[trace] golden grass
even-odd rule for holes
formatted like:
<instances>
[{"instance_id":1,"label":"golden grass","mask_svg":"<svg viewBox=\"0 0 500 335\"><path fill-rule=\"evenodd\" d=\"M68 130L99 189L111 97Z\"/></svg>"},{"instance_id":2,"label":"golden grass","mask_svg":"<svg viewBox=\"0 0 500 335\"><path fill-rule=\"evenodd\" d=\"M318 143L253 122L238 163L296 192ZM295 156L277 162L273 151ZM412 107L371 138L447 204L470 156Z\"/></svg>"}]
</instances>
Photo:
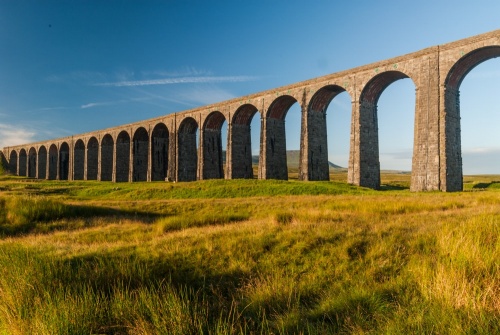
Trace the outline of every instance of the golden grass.
<instances>
[{"instance_id":1,"label":"golden grass","mask_svg":"<svg viewBox=\"0 0 500 335\"><path fill-rule=\"evenodd\" d=\"M222 199L84 200L70 193L48 195L50 208L58 208L58 202L78 210L67 217L30 222L32 230L5 236L0 242L0 333L12 334L105 333L141 334L166 333L244 334L261 333L292 334L363 333L434 333L438 334L461 333L491 334L500 332L500 210L500 191L486 189L480 192L440 193L411 193L406 189L375 192L361 189L352 195L347 189L336 195L265 196ZM487 185L492 179L471 179L470 187ZM389 178L388 184L406 182L397 175ZM8 208L12 195L12 189L4 194ZM60 185L71 188L71 182ZM15 192L24 192L20 186Z\"/></svg>"}]
</instances>

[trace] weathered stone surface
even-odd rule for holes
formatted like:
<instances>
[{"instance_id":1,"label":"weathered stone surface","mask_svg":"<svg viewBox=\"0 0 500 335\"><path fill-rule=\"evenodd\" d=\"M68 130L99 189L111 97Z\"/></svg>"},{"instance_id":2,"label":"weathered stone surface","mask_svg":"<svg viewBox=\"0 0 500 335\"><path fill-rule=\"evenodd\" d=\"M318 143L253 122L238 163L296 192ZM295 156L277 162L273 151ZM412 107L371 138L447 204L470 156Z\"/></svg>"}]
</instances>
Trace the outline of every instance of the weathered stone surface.
<instances>
[{"instance_id":1,"label":"weathered stone surface","mask_svg":"<svg viewBox=\"0 0 500 335\"><path fill-rule=\"evenodd\" d=\"M184 181L213 178L253 178L251 159L251 142L260 140L259 178L287 179L285 121L289 108L297 102L301 108L300 156L299 175L300 180L328 180L328 156L325 114L329 104L340 93L345 91L351 96L352 110L348 173L348 183L374 188L380 188L377 103L382 92L397 79L410 78L415 86L415 115L411 191L439 190L446 191L458 191L462 189L462 168L460 122L460 84L469 71L482 62L500 55L500 30L491 32L348 70L274 89L186 111L116 127L58 139L3 148L3 156L11 173L44 179L89 179L122 181L163 180ZM260 139L250 137L250 124L258 111L261 124ZM227 140L226 167L222 164L222 144ZM220 138L221 127L224 122L228 124L227 139Z\"/></svg>"}]
</instances>

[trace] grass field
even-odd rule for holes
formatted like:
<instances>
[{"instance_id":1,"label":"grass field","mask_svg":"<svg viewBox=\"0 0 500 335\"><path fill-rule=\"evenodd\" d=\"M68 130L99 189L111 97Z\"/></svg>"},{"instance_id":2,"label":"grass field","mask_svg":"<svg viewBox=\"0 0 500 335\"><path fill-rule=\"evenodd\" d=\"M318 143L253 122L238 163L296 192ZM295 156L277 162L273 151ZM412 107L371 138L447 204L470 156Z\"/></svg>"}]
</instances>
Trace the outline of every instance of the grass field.
<instances>
[{"instance_id":1,"label":"grass field","mask_svg":"<svg viewBox=\"0 0 500 335\"><path fill-rule=\"evenodd\" d=\"M377 191L346 185L345 174L333 174L330 182L233 180L203 181L188 183L132 183L36 181L13 177L0 177L0 334L500 334L500 176L472 176L464 178L464 192L452 193L431 192L413 193L409 191L409 174L382 174L382 191Z\"/></svg>"}]
</instances>

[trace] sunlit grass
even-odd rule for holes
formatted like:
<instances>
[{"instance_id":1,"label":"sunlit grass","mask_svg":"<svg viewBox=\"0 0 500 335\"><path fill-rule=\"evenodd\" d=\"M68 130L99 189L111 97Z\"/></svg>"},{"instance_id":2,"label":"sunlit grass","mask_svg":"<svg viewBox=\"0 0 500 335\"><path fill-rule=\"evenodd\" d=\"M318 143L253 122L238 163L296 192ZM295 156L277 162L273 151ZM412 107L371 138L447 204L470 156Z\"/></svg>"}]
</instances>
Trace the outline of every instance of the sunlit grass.
<instances>
[{"instance_id":1,"label":"sunlit grass","mask_svg":"<svg viewBox=\"0 0 500 335\"><path fill-rule=\"evenodd\" d=\"M413 193L395 186L407 183L401 175L385 176L384 184L391 186L384 191L372 191L335 182L308 183L263 181L217 181L173 184L155 183L122 184L85 182L37 182L7 178L0 182L0 226L4 236L0 241L0 334L334 334L338 333L375 334L491 334L500 333L500 211L500 193L496 188L496 177L471 177L466 192L448 194L439 192ZM166 189L176 194L161 198ZM304 194L287 195L291 189ZM199 197L212 191L210 198ZM241 188L243 196L235 197Z\"/></svg>"}]
</instances>

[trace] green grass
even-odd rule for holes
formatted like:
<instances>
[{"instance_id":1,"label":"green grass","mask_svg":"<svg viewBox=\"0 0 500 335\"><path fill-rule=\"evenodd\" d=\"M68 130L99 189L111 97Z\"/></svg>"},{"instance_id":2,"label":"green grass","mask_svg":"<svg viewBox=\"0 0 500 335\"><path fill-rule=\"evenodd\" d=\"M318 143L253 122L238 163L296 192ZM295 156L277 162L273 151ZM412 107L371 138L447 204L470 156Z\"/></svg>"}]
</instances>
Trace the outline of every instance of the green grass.
<instances>
[{"instance_id":1,"label":"green grass","mask_svg":"<svg viewBox=\"0 0 500 335\"><path fill-rule=\"evenodd\" d=\"M0 228L4 236L0 241L0 334L402 334L500 334L500 225L498 176L468 177L465 192L447 194L438 192L409 193L407 176L387 175L383 183L388 186L385 191L374 191L350 186L340 182L210 181L171 184L156 183L37 182L14 178L0 180Z\"/></svg>"}]
</instances>

